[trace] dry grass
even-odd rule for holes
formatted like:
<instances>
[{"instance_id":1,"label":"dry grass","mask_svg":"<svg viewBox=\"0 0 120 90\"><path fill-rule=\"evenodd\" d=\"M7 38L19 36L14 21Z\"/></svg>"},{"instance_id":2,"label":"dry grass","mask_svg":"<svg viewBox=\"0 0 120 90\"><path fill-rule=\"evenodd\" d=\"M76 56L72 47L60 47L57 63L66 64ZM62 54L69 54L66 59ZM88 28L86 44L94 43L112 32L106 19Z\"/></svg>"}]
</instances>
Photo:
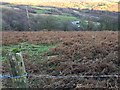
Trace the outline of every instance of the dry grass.
<instances>
[{"instance_id":1,"label":"dry grass","mask_svg":"<svg viewBox=\"0 0 120 90\"><path fill-rule=\"evenodd\" d=\"M105 31L89 32L88 31L84 32L73 32L75 31L69 32L65 32L61 31L53 32L54 31L49 32L45 32L41 31L42 32L2 32L3 38L2 37L3 43L3 45L16 44L17 44L21 42L29 42L35 44L58 44L57 48L53 48L48 52L46 53L42 56L47 58L47 63L46 61L42 63L35 63L31 62L29 57L24 56L25 60L26 68L27 72L31 73L32 74L40 74L44 72L43 74L55 75L55 76L60 75L64 76L69 75L105 75L120 74L120 70L119 64L120 62L118 58L118 49L119 51L118 42L118 32L109 31ZM66 78L60 79L39 78L31 77L29 77L30 83L30 87L40 87L49 88L53 87L62 88L68 87L66 88L90 88L99 87L97 88L103 87L101 88L106 87L108 88L113 87L115 88L116 86L115 82L118 82L120 85L119 80L112 78L85 78L87 79L81 78L70 78L64 79Z\"/></svg>"},{"instance_id":2,"label":"dry grass","mask_svg":"<svg viewBox=\"0 0 120 90\"><path fill-rule=\"evenodd\" d=\"M38 43L52 43L65 42L69 43L68 42L74 43L74 41L77 42L89 43L93 43L94 40L93 39L95 34L95 41L96 45L98 43L106 42L107 40L107 43L112 42L114 42L116 39L118 42L118 32L108 31L99 31L93 32L95 31L91 32L93 31L88 32L90 31L82 32L75 32L73 31L69 32L59 31L53 32L55 31L46 32L42 31L38 32L32 32L34 31L28 32L21 32L13 31L10 31L6 32L0 32L2 36L2 44L6 44L4 45L11 44L16 44L22 42L29 42L37 44Z\"/></svg>"},{"instance_id":3,"label":"dry grass","mask_svg":"<svg viewBox=\"0 0 120 90\"><path fill-rule=\"evenodd\" d=\"M28 0L24 1L26 0L13 0L15 1L11 0L4 0L4 2L7 2L15 4L31 5L36 5L49 6L60 7L65 8L69 8L67 7L72 8L78 8L85 9L87 5L88 6L92 6L94 10L101 10L110 11L114 11L118 12L119 11L118 8L118 3L112 2L106 2L102 1L102 2L97 0L96 2L92 1L87 1L83 2L77 1L79 2L72 1L71 3L69 0L63 1L64 0L60 1L62 0L58 1L54 0L52 1L38 0L34 1L36 0L26 1ZM99 6L97 5L102 3L105 3L107 5L103 6Z\"/></svg>"}]
</instances>

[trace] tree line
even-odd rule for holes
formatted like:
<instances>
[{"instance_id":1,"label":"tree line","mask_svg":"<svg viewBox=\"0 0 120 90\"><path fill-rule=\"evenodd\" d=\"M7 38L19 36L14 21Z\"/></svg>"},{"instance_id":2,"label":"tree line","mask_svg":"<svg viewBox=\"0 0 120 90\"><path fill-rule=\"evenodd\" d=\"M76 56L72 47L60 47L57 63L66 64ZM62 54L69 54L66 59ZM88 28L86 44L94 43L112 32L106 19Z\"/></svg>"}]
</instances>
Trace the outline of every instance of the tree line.
<instances>
[{"instance_id":1,"label":"tree line","mask_svg":"<svg viewBox=\"0 0 120 90\"><path fill-rule=\"evenodd\" d=\"M72 24L70 20L59 20L53 16L51 15L45 15L33 14L29 14L29 19L26 12L21 10L14 10L10 8L3 8L1 14L2 12L2 29L3 31L7 30L20 31L28 31L32 30L33 31L48 30L48 31L55 30L61 30L66 31L75 30L79 31L86 30L94 30L98 31L103 30L114 30L114 31L118 30L118 21L113 19L113 18L108 17L104 17L104 16L98 21L100 24L99 26L95 27L94 23L92 21L88 21L87 25L84 21L81 20L80 26L82 27L78 27Z\"/></svg>"}]
</instances>

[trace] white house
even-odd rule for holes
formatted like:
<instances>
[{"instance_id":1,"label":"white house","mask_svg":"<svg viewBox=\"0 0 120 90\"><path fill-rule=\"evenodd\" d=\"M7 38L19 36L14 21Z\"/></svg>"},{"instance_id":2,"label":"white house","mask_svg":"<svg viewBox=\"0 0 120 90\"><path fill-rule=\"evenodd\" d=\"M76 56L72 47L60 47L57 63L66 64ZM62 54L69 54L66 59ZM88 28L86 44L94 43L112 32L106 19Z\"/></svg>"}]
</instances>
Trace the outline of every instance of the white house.
<instances>
[{"instance_id":1,"label":"white house","mask_svg":"<svg viewBox=\"0 0 120 90\"><path fill-rule=\"evenodd\" d=\"M80 21L73 21L72 24L78 27L80 27Z\"/></svg>"}]
</instances>

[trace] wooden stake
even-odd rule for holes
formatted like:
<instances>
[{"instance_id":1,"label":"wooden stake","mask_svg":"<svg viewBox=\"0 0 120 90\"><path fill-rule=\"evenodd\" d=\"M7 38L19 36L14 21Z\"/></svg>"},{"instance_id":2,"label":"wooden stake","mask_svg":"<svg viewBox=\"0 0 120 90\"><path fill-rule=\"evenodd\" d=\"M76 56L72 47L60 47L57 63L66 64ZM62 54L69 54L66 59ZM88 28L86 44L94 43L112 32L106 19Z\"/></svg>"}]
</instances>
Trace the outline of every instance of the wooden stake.
<instances>
[{"instance_id":1,"label":"wooden stake","mask_svg":"<svg viewBox=\"0 0 120 90\"><path fill-rule=\"evenodd\" d=\"M11 77L12 81L13 84L12 84L14 88L27 88L28 87L27 74L26 76L27 73L26 72L24 63L23 58L21 52L16 52L18 53L14 52L12 52L8 55L10 56L10 60L9 60L11 68L11 73L13 77L12 79Z\"/></svg>"}]
</instances>

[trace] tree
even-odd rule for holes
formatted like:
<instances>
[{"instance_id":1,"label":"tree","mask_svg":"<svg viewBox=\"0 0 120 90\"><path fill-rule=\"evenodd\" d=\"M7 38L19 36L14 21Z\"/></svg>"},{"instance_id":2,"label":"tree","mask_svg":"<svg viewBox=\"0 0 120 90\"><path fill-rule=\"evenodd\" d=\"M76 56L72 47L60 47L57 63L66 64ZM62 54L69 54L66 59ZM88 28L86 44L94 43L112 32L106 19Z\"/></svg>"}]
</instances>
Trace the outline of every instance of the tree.
<instances>
[{"instance_id":1,"label":"tree","mask_svg":"<svg viewBox=\"0 0 120 90\"><path fill-rule=\"evenodd\" d=\"M64 31L68 31L69 30L70 22L68 21L63 21L62 23L63 29Z\"/></svg>"},{"instance_id":2,"label":"tree","mask_svg":"<svg viewBox=\"0 0 120 90\"><path fill-rule=\"evenodd\" d=\"M89 30L93 30L94 25L92 21L88 21L87 29Z\"/></svg>"},{"instance_id":3,"label":"tree","mask_svg":"<svg viewBox=\"0 0 120 90\"><path fill-rule=\"evenodd\" d=\"M8 30L12 29L10 30L20 30L18 31L24 30L28 30L29 28L28 29L27 17L25 12L20 10L16 10L4 8L2 9L2 13L3 27L4 29Z\"/></svg>"},{"instance_id":4,"label":"tree","mask_svg":"<svg viewBox=\"0 0 120 90\"><path fill-rule=\"evenodd\" d=\"M42 24L44 25L45 29L47 29L49 31L53 30L51 29L56 29L57 25L57 19L52 16L49 16L45 17L45 19Z\"/></svg>"}]
</instances>

